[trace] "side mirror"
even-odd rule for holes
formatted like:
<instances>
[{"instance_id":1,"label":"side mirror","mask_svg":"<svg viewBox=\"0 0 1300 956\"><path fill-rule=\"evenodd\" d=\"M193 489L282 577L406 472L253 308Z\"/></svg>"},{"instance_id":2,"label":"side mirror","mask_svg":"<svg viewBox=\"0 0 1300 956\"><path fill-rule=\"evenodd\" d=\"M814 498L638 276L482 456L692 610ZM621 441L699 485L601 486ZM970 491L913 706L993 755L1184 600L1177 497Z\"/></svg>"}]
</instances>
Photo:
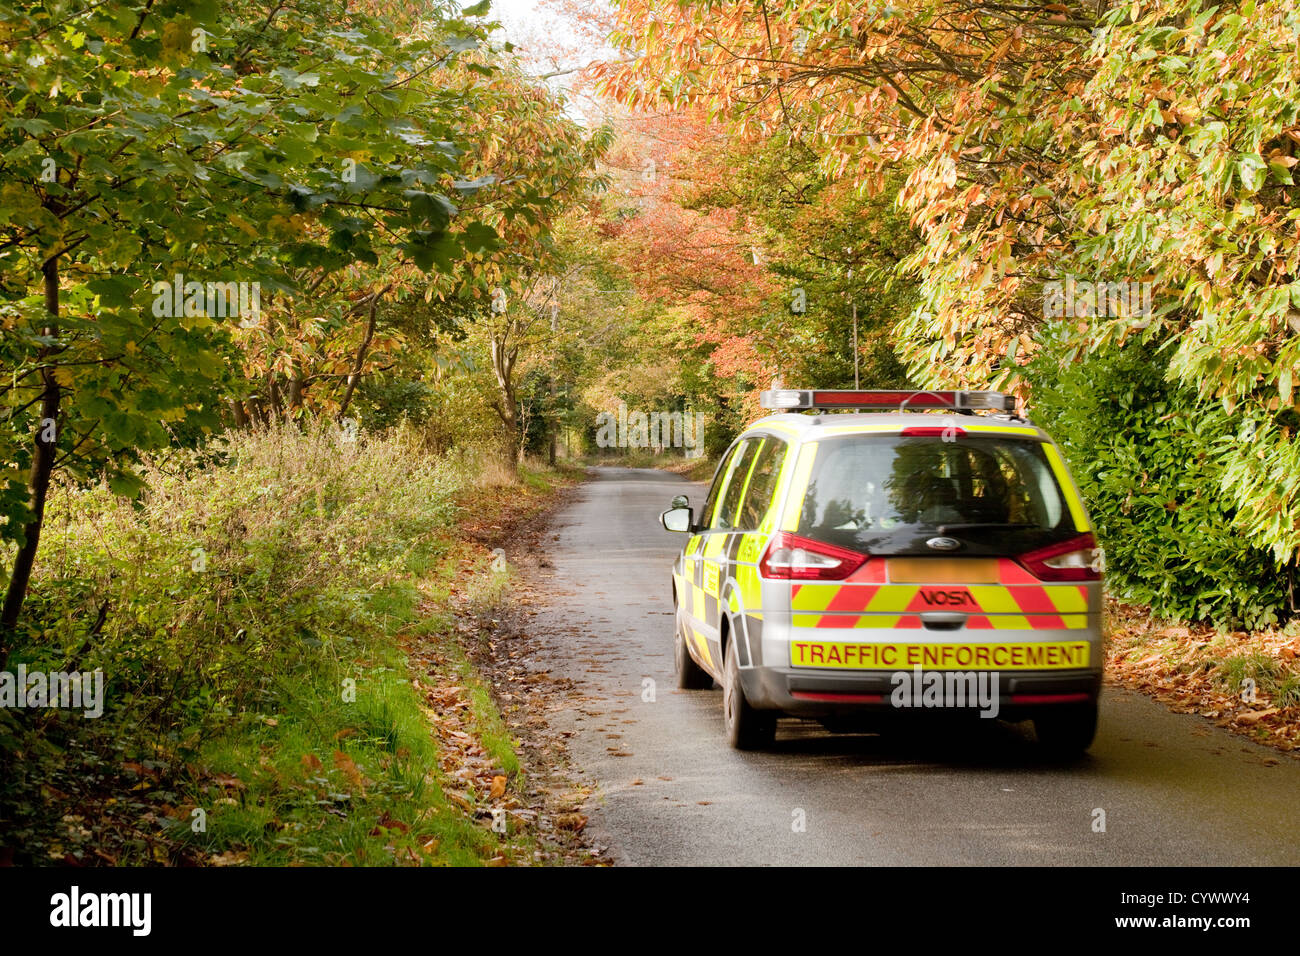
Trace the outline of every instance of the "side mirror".
<instances>
[{"instance_id":1,"label":"side mirror","mask_svg":"<svg viewBox=\"0 0 1300 956\"><path fill-rule=\"evenodd\" d=\"M660 516L661 523L666 530L673 532L690 532L693 527L693 511L690 507L680 506L675 506L669 510L664 512Z\"/></svg>"}]
</instances>

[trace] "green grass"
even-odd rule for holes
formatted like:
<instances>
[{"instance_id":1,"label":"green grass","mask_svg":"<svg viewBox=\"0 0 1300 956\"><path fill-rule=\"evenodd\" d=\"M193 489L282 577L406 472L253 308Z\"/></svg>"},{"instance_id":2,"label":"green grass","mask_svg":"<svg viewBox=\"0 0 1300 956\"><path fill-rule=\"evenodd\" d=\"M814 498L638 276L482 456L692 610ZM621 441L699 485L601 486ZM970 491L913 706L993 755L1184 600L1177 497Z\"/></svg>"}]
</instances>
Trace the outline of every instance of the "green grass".
<instances>
[{"instance_id":1,"label":"green grass","mask_svg":"<svg viewBox=\"0 0 1300 956\"><path fill-rule=\"evenodd\" d=\"M1300 702L1300 678L1287 672L1279 661L1259 652L1229 657L1221 662L1215 675L1216 683L1226 691L1237 694L1241 693L1245 681L1249 679L1255 682L1256 692L1262 697L1267 697L1276 706L1287 706L1291 703Z\"/></svg>"},{"instance_id":2,"label":"green grass","mask_svg":"<svg viewBox=\"0 0 1300 956\"><path fill-rule=\"evenodd\" d=\"M543 500L559 479L556 472L527 467L515 486L482 488L463 463L432 461L402 436L366 436L364 448L343 446L326 429L305 433L287 428L226 438L219 464L196 455L145 466L146 493L137 506L114 499L104 488L62 489L51 507L46 550L29 607L27 636L11 660L62 670L74 648L87 648L79 667L104 669L109 687L107 710L99 722L35 713L0 713L0 756L21 769L0 779L0 844L17 864L63 859L128 865L173 862L268 865L475 865L499 856L529 860L535 842L528 833L494 834L470 786L468 808L450 797L438 741L413 680L465 687L469 703L468 728L490 760L519 785L520 763L506 725L457 638L447 590L454 580L472 609L488 610L503 600L509 575L492 572L486 550L468 552L457 527L462 520L501 520L520 507ZM407 649L430 650L442 669L433 676L410 667ZM87 631L103 600L111 609L101 634ZM189 564L193 547L204 548L208 567L200 574ZM477 562L466 588L463 560L469 552Z\"/></svg>"},{"instance_id":3,"label":"green grass","mask_svg":"<svg viewBox=\"0 0 1300 956\"><path fill-rule=\"evenodd\" d=\"M396 646L374 641L363 663L347 662L331 670L291 675L279 696L284 708L270 716L276 726L249 717L203 749L201 760L219 780L230 774L246 785L241 789L201 788L187 794L188 802L211 805L208 834L190 834L186 839L210 855L237 848L255 865L280 865L297 862L363 865L424 861L461 865L477 863L497 848L497 838L444 798L436 748L410 681L405 657ZM354 701L344 699L344 674L356 682ZM423 850L430 840L438 843L433 854ZM405 833L393 821L409 827Z\"/></svg>"}]
</instances>

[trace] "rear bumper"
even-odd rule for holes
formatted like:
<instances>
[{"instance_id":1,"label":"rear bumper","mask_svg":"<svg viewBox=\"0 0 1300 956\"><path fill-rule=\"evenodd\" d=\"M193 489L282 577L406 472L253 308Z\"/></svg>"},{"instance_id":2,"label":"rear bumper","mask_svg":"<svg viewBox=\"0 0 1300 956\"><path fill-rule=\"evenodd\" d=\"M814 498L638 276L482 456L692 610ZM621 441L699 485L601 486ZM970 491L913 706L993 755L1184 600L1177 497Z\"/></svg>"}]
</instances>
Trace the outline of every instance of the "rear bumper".
<instances>
[{"instance_id":1,"label":"rear bumper","mask_svg":"<svg viewBox=\"0 0 1300 956\"><path fill-rule=\"evenodd\" d=\"M912 709L981 711L996 697L997 717L1016 721L1048 707L1096 702L1100 693L1102 678L1101 670L1073 671L986 671L980 689L986 696L963 694L965 704L954 704L951 697L936 707L913 700L897 692L905 681L910 684L916 677L906 671L854 671L850 673L831 673L790 668L758 666L740 670L747 699L755 706L807 717L840 716L870 712L891 712ZM972 672L927 671L942 676L948 687L947 674L969 676ZM900 704L900 695L908 702Z\"/></svg>"},{"instance_id":2,"label":"rear bumper","mask_svg":"<svg viewBox=\"0 0 1300 956\"><path fill-rule=\"evenodd\" d=\"M1088 614L1082 628L1028 630L933 630L922 628L792 628L786 615L771 615L742 633L740 677L748 699L755 707L815 718L859 713L925 710L994 710L1003 719L1018 720L1048 708L1096 702L1102 685L1103 638L1100 615ZM796 642L803 649L809 641L818 642L839 664L868 660L876 666L807 666L807 654L797 663L791 651ZM946 692L937 704L921 691L921 681L933 681L931 674L940 675ZM995 650L996 648L1042 648L1044 667L1034 657ZM1072 646L1079 660L1071 667L1069 655L1046 656L1049 647ZM835 655L829 653L832 647L846 648L856 644L862 653ZM944 656L945 645L954 651Z\"/></svg>"}]
</instances>

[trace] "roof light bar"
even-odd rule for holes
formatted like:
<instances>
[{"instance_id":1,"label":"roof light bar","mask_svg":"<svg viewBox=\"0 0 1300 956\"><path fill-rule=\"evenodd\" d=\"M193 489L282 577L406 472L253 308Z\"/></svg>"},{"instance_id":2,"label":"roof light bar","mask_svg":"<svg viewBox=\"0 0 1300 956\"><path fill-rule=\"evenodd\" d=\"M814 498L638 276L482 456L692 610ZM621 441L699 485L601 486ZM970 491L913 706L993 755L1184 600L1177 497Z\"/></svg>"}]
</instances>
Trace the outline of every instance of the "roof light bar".
<instances>
[{"instance_id":1,"label":"roof light bar","mask_svg":"<svg viewBox=\"0 0 1300 956\"><path fill-rule=\"evenodd\" d=\"M780 389L763 391L760 397L760 405L768 410L895 409L899 410L918 409L989 410L1007 412L1014 411L1015 401L1013 396L993 391L850 390L806 390Z\"/></svg>"}]
</instances>

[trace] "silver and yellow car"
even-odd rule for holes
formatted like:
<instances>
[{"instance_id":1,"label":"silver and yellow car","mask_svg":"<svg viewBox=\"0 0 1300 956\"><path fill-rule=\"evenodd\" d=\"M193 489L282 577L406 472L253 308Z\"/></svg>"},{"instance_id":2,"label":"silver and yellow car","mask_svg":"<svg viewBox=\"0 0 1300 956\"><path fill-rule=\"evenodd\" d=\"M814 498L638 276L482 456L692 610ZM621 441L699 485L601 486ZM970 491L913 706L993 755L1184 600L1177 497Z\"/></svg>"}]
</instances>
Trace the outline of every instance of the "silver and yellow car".
<instances>
[{"instance_id":1,"label":"silver and yellow car","mask_svg":"<svg viewBox=\"0 0 1300 956\"><path fill-rule=\"evenodd\" d=\"M1014 413L1013 398L996 392L777 390L763 393L763 407L785 412L761 419L741 434L721 459L706 499L698 511L681 495L660 518L665 529L690 535L672 570L677 678L682 688L722 686L726 733L732 745L746 750L770 744L782 714L819 720L832 729L852 719L915 708L968 712L1015 721L1032 718L1039 742L1059 753L1078 753L1092 745L1102 673L1102 561L1089 516L1058 448L1041 428Z\"/></svg>"}]
</instances>

